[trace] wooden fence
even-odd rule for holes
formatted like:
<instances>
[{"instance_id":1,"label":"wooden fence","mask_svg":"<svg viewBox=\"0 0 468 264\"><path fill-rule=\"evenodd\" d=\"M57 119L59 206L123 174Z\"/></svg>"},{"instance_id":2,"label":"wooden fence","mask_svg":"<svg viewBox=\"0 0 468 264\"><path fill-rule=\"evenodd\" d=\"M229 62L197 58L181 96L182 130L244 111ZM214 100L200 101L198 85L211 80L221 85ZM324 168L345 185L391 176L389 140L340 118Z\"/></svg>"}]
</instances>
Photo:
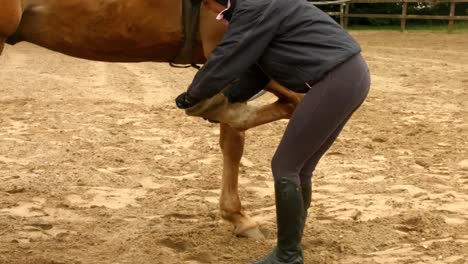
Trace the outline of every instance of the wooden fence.
<instances>
[{"instance_id":1,"label":"wooden fence","mask_svg":"<svg viewBox=\"0 0 468 264\"><path fill-rule=\"evenodd\" d=\"M340 19L340 23L344 28L348 27L349 18L379 18L400 19L401 31L405 31L406 27L406 21L409 19L424 19L428 20L432 19L437 20L448 20L448 32L452 32L454 21L461 21L463 20L468 21L468 16L455 16L455 3L468 3L468 0L338 0L336 1L329 1L311 2L315 5L340 5L340 10L337 12L326 12L332 16L338 16ZM350 6L350 5L357 3L402 3L402 10L401 14L352 14L349 12ZM436 4L441 3L446 3L450 1L450 10L448 15L415 15L407 14L408 3L432 3Z\"/></svg>"}]
</instances>

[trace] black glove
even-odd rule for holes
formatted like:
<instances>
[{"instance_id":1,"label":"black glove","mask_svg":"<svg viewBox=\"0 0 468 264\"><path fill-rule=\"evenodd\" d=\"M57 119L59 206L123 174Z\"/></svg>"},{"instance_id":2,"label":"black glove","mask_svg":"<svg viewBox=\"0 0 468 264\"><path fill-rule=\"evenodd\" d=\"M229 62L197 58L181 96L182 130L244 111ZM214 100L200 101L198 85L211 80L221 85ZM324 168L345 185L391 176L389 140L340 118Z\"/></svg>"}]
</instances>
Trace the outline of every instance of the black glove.
<instances>
[{"instance_id":1,"label":"black glove","mask_svg":"<svg viewBox=\"0 0 468 264\"><path fill-rule=\"evenodd\" d=\"M195 103L191 103L187 101L187 93L185 92L181 94L175 99L176 105L179 109L186 109L191 107L195 105Z\"/></svg>"}]
</instances>

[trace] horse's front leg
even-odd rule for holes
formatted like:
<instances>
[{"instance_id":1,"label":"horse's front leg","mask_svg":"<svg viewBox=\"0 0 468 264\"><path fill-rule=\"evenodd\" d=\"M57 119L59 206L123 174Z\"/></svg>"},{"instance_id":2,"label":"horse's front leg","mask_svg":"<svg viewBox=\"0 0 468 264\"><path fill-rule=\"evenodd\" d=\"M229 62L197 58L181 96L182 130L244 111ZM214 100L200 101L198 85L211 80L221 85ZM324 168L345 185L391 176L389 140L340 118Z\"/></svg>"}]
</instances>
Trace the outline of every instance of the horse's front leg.
<instances>
[{"instance_id":1,"label":"horse's front leg","mask_svg":"<svg viewBox=\"0 0 468 264\"><path fill-rule=\"evenodd\" d=\"M259 107L249 107L247 104L246 107L250 111L240 112L239 113L242 117L242 119L232 119L232 121L228 118L222 121L228 123L232 127L240 131L244 131L261 125L273 122L278 120L285 119L289 119L296 108L295 104L284 102L281 100L277 100L276 102ZM249 109L253 108L254 110Z\"/></svg>"},{"instance_id":2,"label":"horse's front leg","mask_svg":"<svg viewBox=\"0 0 468 264\"><path fill-rule=\"evenodd\" d=\"M245 137L245 133L234 129L225 124L220 124L220 145L223 156L223 165L222 184L220 200L221 217L234 225L234 231L236 235L243 236L255 239L262 239L264 238L263 234L259 231L257 224L250 218L246 214L243 210L241 204L238 191L238 180L240 161L243 153Z\"/></svg>"},{"instance_id":3,"label":"horse's front leg","mask_svg":"<svg viewBox=\"0 0 468 264\"><path fill-rule=\"evenodd\" d=\"M267 91L272 93L279 98L276 102L260 106L255 106L245 103L229 103L227 98L221 93L203 101L193 107L186 110L186 113L191 116L197 116L227 124L240 131L244 131L254 127L282 119L289 119L304 96L304 94L300 94L287 89L276 82L271 81L265 89Z\"/></svg>"},{"instance_id":4,"label":"horse's front leg","mask_svg":"<svg viewBox=\"0 0 468 264\"><path fill-rule=\"evenodd\" d=\"M289 119L304 96L304 94L294 92L274 81L271 81L264 89L279 98L276 102L258 107L253 107L248 105L244 105L241 107L228 104L226 112L230 114L224 117L223 121L229 124L233 127L239 130L247 130L254 127L265 124L282 119Z\"/></svg>"}]
</instances>

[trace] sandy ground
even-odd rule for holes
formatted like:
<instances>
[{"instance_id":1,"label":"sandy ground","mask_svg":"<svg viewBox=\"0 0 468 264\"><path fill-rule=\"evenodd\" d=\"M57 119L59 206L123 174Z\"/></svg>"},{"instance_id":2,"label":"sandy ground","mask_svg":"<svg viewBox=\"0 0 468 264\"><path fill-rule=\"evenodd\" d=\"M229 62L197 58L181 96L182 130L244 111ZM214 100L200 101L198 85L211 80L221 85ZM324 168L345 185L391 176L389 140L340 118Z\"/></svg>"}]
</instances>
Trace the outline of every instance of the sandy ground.
<instances>
[{"instance_id":1,"label":"sandy ground","mask_svg":"<svg viewBox=\"0 0 468 264\"><path fill-rule=\"evenodd\" d=\"M221 169L221 156L218 146L219 127L199 119L187 117L173 106L173 98L185 89L196 71L189 69L174 69L165 64L149 63L130 64L93 62L72 58L25 43L13 47L7 46L0 61L0 264L96 264L247 263L267 253L275 243L275 219L270 160L287 122L281 121L248 131L240 188L244 206L261 224L268 240L261 242L235 237L229 224L220 220L218 202ZM354 34L361 43L372 72L373 84L367 101L354 116L338 140L319 165L314 180L313 207L310 212L303 242L307 263L468 263L468 34L360 32Z\"/></svg>"}]
</instances>

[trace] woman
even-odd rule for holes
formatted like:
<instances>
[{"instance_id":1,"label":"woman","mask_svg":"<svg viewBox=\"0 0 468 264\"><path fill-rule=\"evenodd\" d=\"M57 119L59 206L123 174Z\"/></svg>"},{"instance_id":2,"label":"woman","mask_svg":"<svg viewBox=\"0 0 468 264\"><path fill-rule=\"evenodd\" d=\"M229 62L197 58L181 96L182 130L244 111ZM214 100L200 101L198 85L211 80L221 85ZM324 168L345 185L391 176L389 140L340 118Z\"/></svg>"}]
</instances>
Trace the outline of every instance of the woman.
<instances>
[{"instance_id":1,"label":"woman","mask_svg":"<svg viewBox=\"0 0 468 264\"><path fill-rule=\"evenodd\" d=\"M187 91L177 97L176 103L179 108L188 108L207 98L211 97L236 80L231 89L225 93L230 102L245 101L263 88L272 78L289 89L306 94L292 116L279 145L272 159L272 173L274 177L277 221L277 247L265 258L256 262L258 264L295 264L304 263L302 251L300 244L307 214L311 201L311 182L312 174L320 159L336 139L353 112L362 104L369 90L370 78L368 67L360 54L360 46L346 31L327 15L305 0L202 0L206 7L219 14L217 18L228 23L228 28L223 38L201 70L197 73Z\"/></svg>"}]
</instances>

